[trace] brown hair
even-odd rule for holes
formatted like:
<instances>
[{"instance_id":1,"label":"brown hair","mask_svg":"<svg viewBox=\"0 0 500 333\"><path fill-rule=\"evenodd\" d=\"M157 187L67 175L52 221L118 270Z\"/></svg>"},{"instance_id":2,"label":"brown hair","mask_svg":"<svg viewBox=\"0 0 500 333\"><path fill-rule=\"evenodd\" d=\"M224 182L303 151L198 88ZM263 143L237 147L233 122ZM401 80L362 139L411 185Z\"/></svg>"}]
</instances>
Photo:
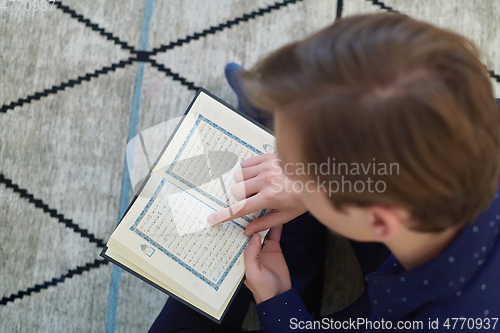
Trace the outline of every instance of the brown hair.
<instances>
[{"instance_id":1,"label":"brown hair","mask_svg":"<svg viewBox=\"0 0 500 333\"><path fill-rule=\"evenodd\" d=\"M398 174L390 176L376 172L372 173L322 174L309 175L314 181L358 181L367 182L369 177L375 183L382 180L386 186L384 193L348 191L330 193L330 200L338 209L348 204L365 206L376 203L407 208L416 224L412 229L422 231L440 231L452 226L462 226L473 220L476 215L489 204L497 189L500 164L500 117L487 72L474 45L462 36L398 14L356 15L342 19L309 37L278 49L242 75L246 91L255 105L268 110L278 110L300 127L303 163L308 165L329 162L364 165L370 163L390 165L398 164Z\"/></svg>"}]
</instances>

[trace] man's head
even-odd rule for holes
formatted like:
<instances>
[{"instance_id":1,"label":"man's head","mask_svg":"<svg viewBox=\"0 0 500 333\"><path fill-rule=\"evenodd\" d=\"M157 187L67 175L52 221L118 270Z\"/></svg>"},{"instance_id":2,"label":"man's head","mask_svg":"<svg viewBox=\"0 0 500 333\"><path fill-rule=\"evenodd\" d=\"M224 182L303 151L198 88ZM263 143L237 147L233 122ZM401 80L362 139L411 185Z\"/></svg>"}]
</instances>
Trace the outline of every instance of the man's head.
<instances>
[{"instance_id":1,"label":"man's head","mask_svg":"<svg viewBox=\"0 0 500 333\"><path fill-rule=\"evenodd\" d=\"M474 46L463 37L401 15L377 14L345 18L301 41L290 44L272 53L243 75L246 91L257 106L274 111L278 154L283 164L290 163L296 172L290 177L303 183L312 180L317 184L352 184L342 190L320 192L325 200L341 211L345 207L373 207L399 209L401 220L407 213L411 230L432 232L465 225L489 204L497 188L500 163L500 115L494 99L490 80ZM328 173L318 167L325 163L331 164ZM299 168L307 166L306 175ZM319 200L316 196L312 204Z\"/></svg>"}]
</instances>

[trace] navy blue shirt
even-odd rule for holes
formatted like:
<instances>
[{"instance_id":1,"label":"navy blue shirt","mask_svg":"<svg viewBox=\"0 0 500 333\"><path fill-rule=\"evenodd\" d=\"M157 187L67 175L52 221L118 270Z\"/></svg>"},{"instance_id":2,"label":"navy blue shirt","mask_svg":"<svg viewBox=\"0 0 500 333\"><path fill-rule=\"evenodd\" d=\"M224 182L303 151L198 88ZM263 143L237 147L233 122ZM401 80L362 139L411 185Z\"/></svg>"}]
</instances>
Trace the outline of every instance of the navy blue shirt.
<instances>
[{"instance_id":1,"label":"navy blue shirt","mask_svg":"<svg viewBox=\"0 0 500 333\"><path fill-rule=\"evenodd\" d=\"M455 330L490 332L500 332L500 194L497 193L490 207L479 215L474 222L467 225L439 255L422 265L408 271L404 270L395 257L391 255L378 271L370 274L366 277L368 288L358 301L336 315L313 322L297 293L293 289L264 302L256 306L263 332L320 332L324 330L336 330L346 332L408 331L433 332L447 332Z\"/></svg>"}]
</instances>

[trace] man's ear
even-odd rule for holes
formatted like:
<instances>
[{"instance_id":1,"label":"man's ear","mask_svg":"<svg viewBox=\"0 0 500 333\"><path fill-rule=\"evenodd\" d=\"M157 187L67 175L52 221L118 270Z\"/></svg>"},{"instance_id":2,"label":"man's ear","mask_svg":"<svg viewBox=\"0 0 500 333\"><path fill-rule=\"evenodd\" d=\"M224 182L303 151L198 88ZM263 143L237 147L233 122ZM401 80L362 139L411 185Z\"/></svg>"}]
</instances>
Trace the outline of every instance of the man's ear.
<instances>
[{"instance_id":1,"label":"man's ear","mask_svg":"<svg viewBox=\"0 0 500 333\"><path fill-rule=\"evenodd\" d=\"M402 226L401 215L398 209L393 208L379 205L373 205L368 208L370 215L369 227L376 241L385 242L394 237L398 235L401 230Z\"/></svg>"}]
</instances>

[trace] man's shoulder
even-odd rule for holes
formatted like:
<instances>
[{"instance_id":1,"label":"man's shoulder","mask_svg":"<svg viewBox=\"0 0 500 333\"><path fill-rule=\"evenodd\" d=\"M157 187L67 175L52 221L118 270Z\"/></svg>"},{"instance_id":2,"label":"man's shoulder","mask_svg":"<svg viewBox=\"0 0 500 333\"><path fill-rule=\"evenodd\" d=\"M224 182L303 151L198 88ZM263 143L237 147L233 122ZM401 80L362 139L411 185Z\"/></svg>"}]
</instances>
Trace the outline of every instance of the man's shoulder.
<instances>
[{"instance_id":1,"label":"man's shoulder","mask_svg":"<svg viewBox=\"0 0 500 333\"><path fill-rule=\"evenodd\" d=\"M418 316L443 320L454 318L500 318L500 284L499 280L500 272L500 244L496 244L487 258L484 262L478 261L477 265L480 266L473 277L466 278L457 274L456 278L448 282L450 292L441 295L420 309ZM470 256L477 256L477 253L471 253ZM479 252L486 247L479 247ZM500 328L500 324L496 327Z\"/></svg>"}]
</instances>

